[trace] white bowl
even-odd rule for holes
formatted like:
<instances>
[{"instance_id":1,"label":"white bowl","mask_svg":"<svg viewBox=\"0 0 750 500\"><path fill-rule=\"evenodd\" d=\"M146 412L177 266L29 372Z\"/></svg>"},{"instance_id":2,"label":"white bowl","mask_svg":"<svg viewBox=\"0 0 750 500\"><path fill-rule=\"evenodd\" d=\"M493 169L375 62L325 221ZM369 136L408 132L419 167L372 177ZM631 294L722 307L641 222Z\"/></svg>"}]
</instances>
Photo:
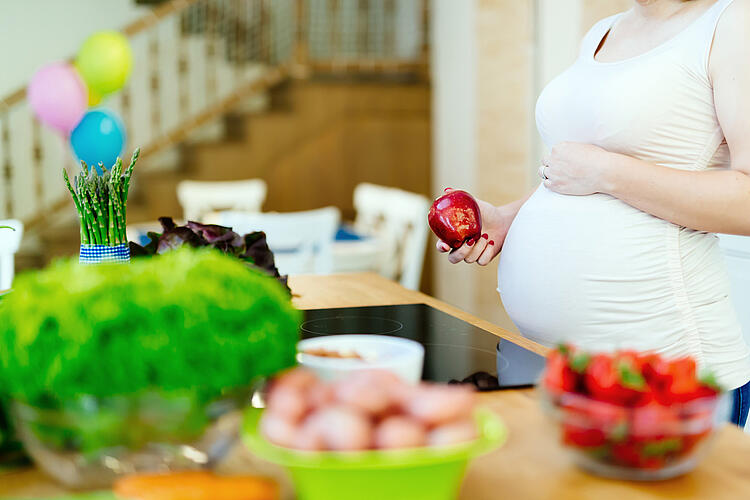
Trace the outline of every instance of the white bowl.
<instances>
[{"instance_id":1,"label":"white bowl","mask_svg":"<svg viewBox=\"0 0 750 500\"><path fill-rule=\"evenodd\" d=\"M313 371L323 380L336 380L344 377L350 372L360 370L384 370L393 373L408 383L417 383L421 380L424 358L424 348L420 343L407 339L381 335L359 334L347 334L318 337L302 340L297 345L298 352L297 359L301 365ZM305 354L304 350L321 349L343 353L355 353L364 359L327 357Z\"/></svg>"}]
</instances>

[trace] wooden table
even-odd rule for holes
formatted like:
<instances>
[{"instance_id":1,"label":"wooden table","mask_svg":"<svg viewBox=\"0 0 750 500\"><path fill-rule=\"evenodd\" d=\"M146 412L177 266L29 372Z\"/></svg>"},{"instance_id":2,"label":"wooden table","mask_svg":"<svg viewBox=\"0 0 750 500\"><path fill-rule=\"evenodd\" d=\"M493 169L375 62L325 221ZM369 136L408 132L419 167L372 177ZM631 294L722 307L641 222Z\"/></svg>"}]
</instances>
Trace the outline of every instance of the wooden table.
<instances>
[{"instance_id":1,"label":"wooden table","mask_svg":"<svg viewBox=\"0 0 750 500\"><path fill-rule=\"evenodd\" d=\"M588 500L615 499L750 499L750 437L730 425L721 429L711 452L694 472L681 478L657 483L631 483L597 478L578 470L558 444L553 426L544 418L532 390L512 390L481 394L482 401L503 417L510 431L507 443L500 449L475 461L469 469L461 494L461 500L522 499ZM423 294L409 290L374 274L326 276L298 276L291 279L290 284L295 294L295 304L302 309L396 304L423 302L540 353L546 352L543 347ZM64 491L36 469L28 469L0 476L0 496L40 496L58 494Z\"/></svg>"}]
</instances>

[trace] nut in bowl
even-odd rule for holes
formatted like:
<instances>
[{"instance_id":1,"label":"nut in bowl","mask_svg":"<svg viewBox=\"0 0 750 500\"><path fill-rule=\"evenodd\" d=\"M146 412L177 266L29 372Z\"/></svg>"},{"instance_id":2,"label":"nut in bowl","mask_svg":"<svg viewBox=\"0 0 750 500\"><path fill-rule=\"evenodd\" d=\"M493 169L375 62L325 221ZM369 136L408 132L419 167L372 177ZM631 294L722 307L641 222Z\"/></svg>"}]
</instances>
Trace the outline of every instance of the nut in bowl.
<instances>
[{"instance_id":1,"label":"nut in bowl","mask_svg":"<svg viewBox=\"0 0 750 500\"><path fill-rule=\"evenodd\" d=\"M588 471L601 476L630 480L658 480L671 478L691 471L698 463L708 448L715 430L721 424L720 397L721 392L710 377L697 378L695 361L689 358L668 360L657 354L624 351L613 354L588 354L567 346L562 346L550 354L546 370L539 385L543 408L559 426L562 444L570 451L577 464Z\"/></svg>"},{"instance_id":2,"label":"nut in bowl","mask_svg":"<svg viewBox=\"0 0 750 500\"><path fill-rule=\"evenodd\" d=\"M389 372L410 383L417 383L421 378L424 359L424 347L417 342L404 338L381 335L332 335L306 339L299 342L297 359L301 365L316 373L323 380L336 380L347 376L353 372L367 370L380 370Z\"/></svg>"},{"instance_id":3,"label":"nut in bowl","mask_svg":"<svg viewBox=\"0 0 750 500\"><path fill-rule=\"evenodd\" d=\"M506 432L500 419L488 410L476 407L474 391L467 387L432 384L411 385L386 371L361 371L334 382L325 382L303 368L282 375L271 384L265 411L250 408L245 415L243 439L250 450L260 457L285 467L292 476L298 497L308 500L447 500L455 498L468 461L497 447L504 441Z\"/></svg>"}]
</instances>

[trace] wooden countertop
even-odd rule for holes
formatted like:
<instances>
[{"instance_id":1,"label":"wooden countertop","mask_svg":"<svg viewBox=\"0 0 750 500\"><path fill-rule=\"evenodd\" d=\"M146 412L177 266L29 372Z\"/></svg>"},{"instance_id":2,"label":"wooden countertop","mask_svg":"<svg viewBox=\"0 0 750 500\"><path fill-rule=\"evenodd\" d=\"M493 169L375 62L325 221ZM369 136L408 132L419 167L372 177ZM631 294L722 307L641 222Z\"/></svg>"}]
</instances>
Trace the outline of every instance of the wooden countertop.
<instances>
[{"instance_id":1,"label":"wooden countertop","mask_svg":"<svg viewBox=\"0 0 750 500\"><path fill-rule=\"evenodd\" d=\"M509 429L509 439L502 448L475 461L469 469L461 494L463 500L526 499L582 500L593 499L726 499L750 498L750 436L728 425L719 431L715 446L694 472L681 478L657 483L633 483L596 478L577 469L556 441L555 429L544 417L532 390L512 390L481 394L482 400L504 419ZM295 304L302 309L396 304L423 302L540 353L547 351L539 345L423 294L405 289L397 284L373 274L325 276L298 276L290 279L290 285L295 293ZM0 496L43 496L64 493L62 489L35 468L0 475Z\"/></svg>"}]
</instances>

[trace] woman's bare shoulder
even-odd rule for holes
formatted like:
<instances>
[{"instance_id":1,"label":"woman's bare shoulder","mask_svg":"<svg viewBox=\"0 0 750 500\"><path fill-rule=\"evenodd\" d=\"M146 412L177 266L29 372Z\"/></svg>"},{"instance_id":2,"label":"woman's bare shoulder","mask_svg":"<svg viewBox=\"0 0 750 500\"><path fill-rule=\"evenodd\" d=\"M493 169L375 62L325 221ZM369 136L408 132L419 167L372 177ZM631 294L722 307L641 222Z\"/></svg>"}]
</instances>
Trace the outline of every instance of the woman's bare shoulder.
<instances>
[{"instance_id":1,"label":"woman's bare shoulder","mask_svg":"<svg viewBox=\"0 0 750 500\"><path fill-rule=\"evenodd\" d=\"M722 36L735 36L747 32L750 28L750 0L734 0L727 6L719 18L716 26L715 43Z\"/></svg>"},{"instance_id":2,"label":"woman's bare shoulder","mask_svg":"<svg viewBox=\"0 0 750 500\"><path fill-rule=\"evenodd\" d=\"M726 65L734 65L740 63L746 65L747 57L750 53L750 38L748 34L750 30L750 0L733 0L726 8L718 20L711 49L710 64L712 73Z\"/></svg>"}]
</instances>

